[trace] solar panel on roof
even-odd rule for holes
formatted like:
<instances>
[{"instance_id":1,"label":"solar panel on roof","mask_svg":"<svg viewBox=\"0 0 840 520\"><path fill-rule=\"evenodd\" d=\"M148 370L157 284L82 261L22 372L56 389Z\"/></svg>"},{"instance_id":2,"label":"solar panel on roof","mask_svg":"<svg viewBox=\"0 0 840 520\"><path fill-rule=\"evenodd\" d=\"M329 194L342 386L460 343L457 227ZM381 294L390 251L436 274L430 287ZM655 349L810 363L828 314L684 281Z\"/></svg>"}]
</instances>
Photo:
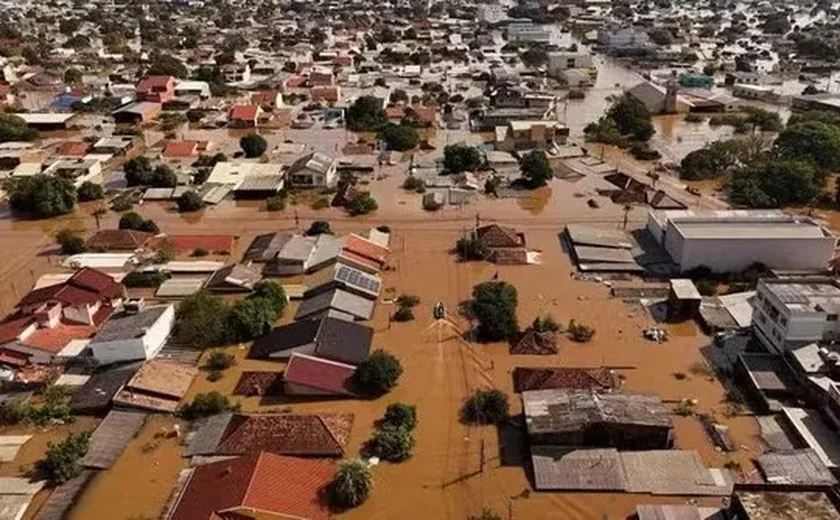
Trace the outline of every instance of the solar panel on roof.
<instances>
[{"instance_id":1,"label":"solar panel on roof","mask_svg":"<svg viewBox=\"0 0 840 520\"><path fill-rule=\"evenodd\" d=\"M800 291L796 289L785 287L778 287L777 294L781 302L787 304L804 304L809 302L809 298Z\"/></svg>"},{"instance_id":2,"label":"solar panel on roof","mask_svg":"<svg viewBox=\"0 0 840 520\"><path fill-rule=\"evenodd\" d=\"M375 294L379 292L382 283L377 279L358 270L345 266L340 266L335 275L335 279L344 283Z\"/></svg>"}]
</instances>

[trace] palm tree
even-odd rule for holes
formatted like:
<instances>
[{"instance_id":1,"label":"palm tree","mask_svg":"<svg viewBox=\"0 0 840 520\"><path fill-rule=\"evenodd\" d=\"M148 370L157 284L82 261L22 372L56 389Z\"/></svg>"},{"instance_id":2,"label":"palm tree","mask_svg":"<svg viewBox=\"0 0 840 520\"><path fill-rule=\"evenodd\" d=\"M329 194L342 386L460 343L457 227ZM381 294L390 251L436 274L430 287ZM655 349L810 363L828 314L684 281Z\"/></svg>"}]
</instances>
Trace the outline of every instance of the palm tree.
<instances>
[{"instance_id":1,"label":"palm tree","mask_svg":"<svg viewBox=\"0 0 840 520\"><path fill-rule=\"evenodd\" d=\"M356 507L365 501L369 496L373 486L372 475L370 469L365 462L359 459L351 459L341 461L332 483L332 505L342 508Z\"/></svg>"}]
</instances>

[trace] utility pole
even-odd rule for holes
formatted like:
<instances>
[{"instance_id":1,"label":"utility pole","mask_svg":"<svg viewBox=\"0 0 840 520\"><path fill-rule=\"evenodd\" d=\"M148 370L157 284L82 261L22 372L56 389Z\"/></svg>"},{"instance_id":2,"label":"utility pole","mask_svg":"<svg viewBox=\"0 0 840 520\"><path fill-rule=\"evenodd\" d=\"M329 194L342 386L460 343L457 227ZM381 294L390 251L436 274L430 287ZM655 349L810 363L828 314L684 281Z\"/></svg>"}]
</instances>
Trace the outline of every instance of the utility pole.
<instances>
[{"instance_id":1,"label":"utility pole","mask_svg":"<svg viewBox=\"0 0 840 520\"><path fill-rule=\"evenodd\" d=\"M480 472L482 473L484 472L485 462L485 443L484 439L481 439L480 448Z\"/></svg>"}]
</instances>

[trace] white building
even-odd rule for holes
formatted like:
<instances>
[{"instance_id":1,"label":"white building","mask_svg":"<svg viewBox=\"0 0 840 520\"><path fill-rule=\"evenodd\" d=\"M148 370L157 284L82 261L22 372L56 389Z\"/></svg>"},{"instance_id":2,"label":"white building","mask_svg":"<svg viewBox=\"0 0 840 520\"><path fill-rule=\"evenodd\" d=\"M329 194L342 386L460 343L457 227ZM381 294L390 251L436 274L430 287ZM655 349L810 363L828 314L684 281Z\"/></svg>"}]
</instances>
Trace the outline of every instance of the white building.
<instances>
[{"instance_id":1,"label":"white building","mask_svg":"<svg viewBox=\"0 0 840 520\"><path fill-rule=\"evenodd\" d=\"M548 71L550 75L558 75L560 72L571 69L591 69L595 67L592 55L584 52L552 52L548 54Z\"/></svg>"},{"instance_id":2,"label":"white building","mask_svg":"<svg viewBox=\"0 0 840 520\"><path fill-rule=\"evenodd\" d=\"M314 152L297 160L288 168L287 175L287 180L292 187L317 188L333 187L337 184L338 178L337 168L338 160L319 152Z\"/></svg>"},{"instance_id":3,"label":"white building","mask_svg":"<svg viewBox=\"0 0 840 520\"><path fill-rule=\"evenodd\" d=\"M192 96L198 96L202 98L209 98L211 95L210 85L205 81L181 80L175 85L175 97Z\"/></svg>"},{"instance_id":4,"label":"white building","mask_svg":"<svg viewBox=\"0 0 840 520\"><path fill-rule=\"evenodd\" d=\"M779 210L735 210L713 211L673 210L649 213L647 229L683 272L701 266L705 266L719 273L742 271L753 263L759 262L772 269L812 271L825 270L833 256L837 238L813 220L806 217L785 215Z\"/></svg>"},{"instance_id":5,"label":"white building","mask_svg":"<svg viewBox=\"0 0 840 520\"><path fill-rule=\"evenodd\" d=\"M147 308L135 313L125 312L113 316L107 321L89 344L93 355L100 365L105 365L120 362L150 359L156 356L163 347L175 323L174 305L166 305Z\"/></svg>"},{"instance_id":6,"label":"white building","mask_svg":"<svg viewBox=\"0 0 840 520\"><path fill-rule=\"evenodd\" d=\"M840 338L840 322L838 318L840 311L840 283L830 278L797 278L793 279L764 279L759 281L753 303L753 330L756 336L772 351L778 352L815 342L832 341Z\"/></svg>"},{"instance_id":7,"label":"white building","mask_svg":"<svg viewBox=\"0 0 840 520\"><path fill-rule=\"evenodd\" d=\"M476 9L476 16L478 20L492 24L498 23L508 17L505 8L499 4L479 4Z\"/></svg>"},{"instance_id":8,"label":"white building","mask_svg":"<svg viewBox=\"0 0 840 520\"><path fill-rule=\"evenodd\" d=\"M507 41L514 43L550 43L551 37L551 33L548 27L544 26L536 25L532 23L513 23L507 26Z\"/></svg>"}]
</instances>

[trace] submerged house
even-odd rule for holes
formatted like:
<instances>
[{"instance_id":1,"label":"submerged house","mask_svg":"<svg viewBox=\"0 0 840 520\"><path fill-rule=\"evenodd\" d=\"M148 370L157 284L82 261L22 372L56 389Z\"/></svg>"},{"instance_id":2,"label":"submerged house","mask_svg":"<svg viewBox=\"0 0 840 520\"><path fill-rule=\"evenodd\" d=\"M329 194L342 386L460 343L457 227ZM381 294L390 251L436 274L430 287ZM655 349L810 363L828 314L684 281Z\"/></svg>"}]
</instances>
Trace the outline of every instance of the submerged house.
<instances>
[{"instance_id":1,"label":"submerged house","mask_svg":"<svg viewBox=\"0 0 840 520\"><path fill-rule=\"evenodd\" d=\"M253 358L286 359L296 353L312 355L322 358L349 364L356 365L367 359L373 338L373 328L336 318L326 317L319 320L304 320L277 327L271 333L255 340L248 355Z\"/></svg>"},{"instance_id":2,"label":"submerged house","mask_svg":"<svg viewBox=\"0 0 840 520\"><path fill-rule=\"evenodd\" d=\"M522 392L522 399L528 434L532 444L602 448L615 448L621 450L645 450L668 449L673 446L674 432L669 411L657 396L637 394L607 394L589 389L552 389Z\"/></svg>"}]
</instances>

